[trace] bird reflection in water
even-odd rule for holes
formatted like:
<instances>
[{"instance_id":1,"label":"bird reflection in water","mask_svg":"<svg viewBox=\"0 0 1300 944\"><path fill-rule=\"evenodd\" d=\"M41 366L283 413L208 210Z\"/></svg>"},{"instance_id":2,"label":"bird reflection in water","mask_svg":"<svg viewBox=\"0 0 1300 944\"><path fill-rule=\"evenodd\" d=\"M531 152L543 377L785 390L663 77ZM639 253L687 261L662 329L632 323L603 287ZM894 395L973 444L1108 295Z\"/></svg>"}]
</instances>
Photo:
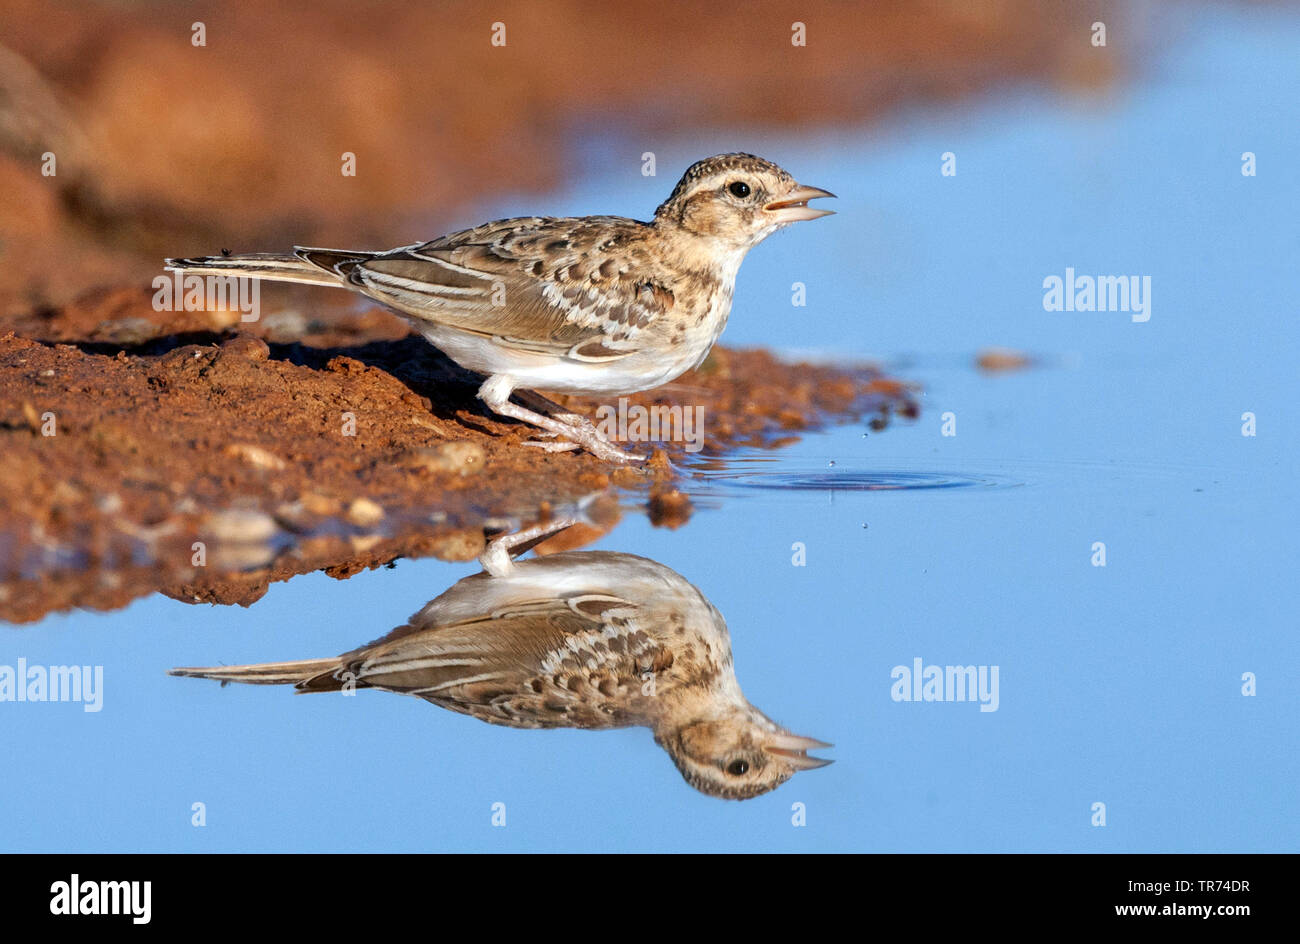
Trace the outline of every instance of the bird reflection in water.
<instances>
[{"instance_id":1,"label":"bird reflection in water","mask_svg":"<svg viewBox=\"0 0 1300 944\"><path fill-rule=\"evenodd\" d=\"M298 692L334 692L370 688L415 696L490 723L519 728L605 729L632 726L648 726L691 786L713 797L744 800L772 790L799 772L831 763L806 752L831 745L790 733L747 702L735 677L728 631L722 616L694 586L665 566L636 555L598 551L571 551L516 561L514 556L575 522L562 520L494 539L480 559L485 570L458 582L385 637L337 657L253 665L174 669L169 674L255 684L292 684Z\"/></svg>"}]
</instances>

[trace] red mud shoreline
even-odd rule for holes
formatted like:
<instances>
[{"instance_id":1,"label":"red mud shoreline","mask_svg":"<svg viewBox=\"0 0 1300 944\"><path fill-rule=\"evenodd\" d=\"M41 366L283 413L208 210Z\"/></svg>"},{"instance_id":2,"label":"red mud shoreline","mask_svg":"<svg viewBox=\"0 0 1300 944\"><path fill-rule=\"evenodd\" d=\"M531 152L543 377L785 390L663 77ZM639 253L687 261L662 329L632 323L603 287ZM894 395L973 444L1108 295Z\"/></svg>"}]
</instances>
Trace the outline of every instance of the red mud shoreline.
<instances>
[{"instance_id":1,"label":"red mud shoreline","mask_svg":"<svg viewBox=\"0 0 1300 944\"><path fill-rule=\"evenodd\" d=\"M611 467L587 454L542 452L522 445L532 428L491 415L474 396L479 378L460 369L394 318L376 309L331 313L296 324L293 342L282 341L276 316L245 326L229 313L156 313L145 290L94 293L63 309L35 312L0 339L0 619L25 623L73 605L108 610L156 589L185 600L249 604L272 582L320 568L340 577L408 555L467 560L482 550L484 533L547 517L553 508L620 486L660 524L677 525L690 515L690 502L676 490L670 458L683 455L684 443L658 443L646 470ZM631 404L703 407L708 455L740 445L775 446L826 423L868 413L877 420L917 411L911 389L871 369L785 364L768 352L717 349L700 369L662 388L629 398ZM570 405L592 416L597 404L573 398ZM196 540L204 546L203 566L194 566Z\"/></svg>"}]
</instances>

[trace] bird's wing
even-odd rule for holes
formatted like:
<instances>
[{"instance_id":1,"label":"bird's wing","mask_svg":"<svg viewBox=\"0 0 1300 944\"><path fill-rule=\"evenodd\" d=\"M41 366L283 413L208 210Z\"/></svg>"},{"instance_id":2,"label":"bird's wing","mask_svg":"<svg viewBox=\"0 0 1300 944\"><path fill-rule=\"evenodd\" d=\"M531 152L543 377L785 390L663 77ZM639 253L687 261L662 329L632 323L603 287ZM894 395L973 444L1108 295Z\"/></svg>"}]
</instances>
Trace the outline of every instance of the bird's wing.
<instances>
[{"instance_id":1,"label":"bird's wing","mask_svg":"<svg viewBox=\"0 0 1300 944\"><path fill-rule=\"evenodd\" d=\"M617 359L637 350L644 330L670 312L677 300L646 249L647 224L615 217L578 218L530 218L503 220L348 264L344 275L367 294L419 320L488 337L509 348L586 361Z\"/></svg>"},{"instance_id":2,"label":"bird's wing","mask_svg":"<svg viewBox=\"0 0 1300 944\"><path fill-rule=\"evenodd\" d=\"M440 705L490 721L520 727L566 726L587 727L610 726L611 718L598 707L605 696L618 695L619 682L664 664L663 645L631 627L637 606L610 594L589 593L512 603L507 609L432 627L404 625L377 642L344 656L331 674L330 688L340 677L354 679L358 685L421 696ZM596 682L596 692L584 681L579 689L558 691L552 686L542 691L539 682L572 672Z\"/></svg>"}]
</instances>

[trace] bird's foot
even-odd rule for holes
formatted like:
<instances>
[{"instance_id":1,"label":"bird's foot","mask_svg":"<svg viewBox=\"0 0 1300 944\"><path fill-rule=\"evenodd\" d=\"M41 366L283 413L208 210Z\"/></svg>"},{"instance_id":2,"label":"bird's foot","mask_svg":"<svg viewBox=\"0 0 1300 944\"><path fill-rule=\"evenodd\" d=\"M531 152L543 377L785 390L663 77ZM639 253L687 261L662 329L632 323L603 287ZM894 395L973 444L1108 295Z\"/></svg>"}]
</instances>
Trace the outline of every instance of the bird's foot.
<instances>
[{"instance_id":1,"label":"bird's foot","mask_svg":"<svg viewBox=\"0 0 1300 944\"><path fill-rule=\"evenodd\" d=\"M567 422L555 416L547 416L509 400L513 381L508 375L493 375L480 388L479 395L494 412L529 424L544 432L538 435L556 437L555 443L531 441L527 444L550 451L568 451L579 446L601 460L623 464L645 462L646 458L623 450L610 443L596 426L584 417L575 417L582 422ZM529 400L546 399L531 394Z\"/></svg>"}]
</instances>

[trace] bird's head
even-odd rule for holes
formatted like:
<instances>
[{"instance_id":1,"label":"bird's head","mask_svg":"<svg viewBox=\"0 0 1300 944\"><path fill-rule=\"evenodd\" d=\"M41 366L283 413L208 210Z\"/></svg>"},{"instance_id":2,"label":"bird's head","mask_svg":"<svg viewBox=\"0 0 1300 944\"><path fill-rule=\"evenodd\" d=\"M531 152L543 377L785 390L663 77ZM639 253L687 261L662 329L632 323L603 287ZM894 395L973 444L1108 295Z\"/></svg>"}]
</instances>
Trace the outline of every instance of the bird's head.
<instances>
[{"instance_id":1,"label":"bird's head","mask_svg":"<svg viewBox=\"0 0 1300 944\"><path fill-rule=\"evenodd\" d=\"M796 222L831 215L834 211L810 207L807 201L820 197L834 197L828 191L799 184L790 174L775 164L750 154L734 153L714 156L696 163L687 170L668 199L655 212L656 225L673 227L741 251L748 250L781 227Z\"/></svg>"},{"instance_id":2,"label":"bird's head","mask_svg":"<svg viewBox=\"0 0 1300 944\"><path fill-rule=\"evenodd\" d=\"M793 734L779 727L751 706L716 718L699 719L669 731L657 734L656 739L668 752L687 782L693 787L711 796L727 799L747 799L771 791L789 779L797 772L828 765L830 760L808 756L807 750L830 747L827 743Z\"/></svg>"}]
</instances>

